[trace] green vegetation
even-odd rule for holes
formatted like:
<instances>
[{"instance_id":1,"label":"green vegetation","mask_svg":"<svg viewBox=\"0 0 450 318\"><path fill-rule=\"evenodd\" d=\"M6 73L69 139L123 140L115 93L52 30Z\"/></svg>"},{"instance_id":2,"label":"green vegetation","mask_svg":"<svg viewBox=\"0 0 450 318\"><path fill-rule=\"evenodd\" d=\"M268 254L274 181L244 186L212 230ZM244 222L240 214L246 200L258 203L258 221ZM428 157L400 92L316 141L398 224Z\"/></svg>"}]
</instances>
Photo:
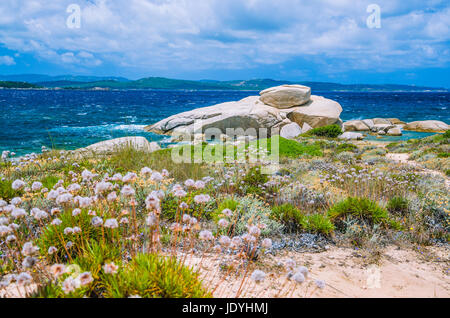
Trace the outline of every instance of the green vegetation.
<instances>
[{"instance_id":1,"label":"green vegetation","mask_svg":"<svg viewBox=\"0 0 450 318\"><path fill-rule=\"evenodd\" d=\"M329 138L336 138L340 135L342 134L342 129L337 125L328 125L330 126L326 126L313 129L304 134L306 136L326 137Z\"/></svg>"},{"instance_id":2,"label":"green vegetation","mask_svg":"<svg viewBox=\"0 0 450 318\"><path fill-rule=\"evenodd\" d=\"M409 203L407 199L402 197L396 196L389 200L387 207L387 209L390 213L394 213L401 214L403 215L407 213L409 208Z\"/></svg>"},{"instance_id":3,"label":"green vegetation","mask_svg":"<svg viewBox=\"0 0 450 318\"><path fill-rule=\"evenodd\" d=\"M307 232L318 233L326 235L330 235L334 230L334 225L328 217L327 215L319 214L313 214L306 216L306 217L304 221L304 228Z\"/></svg>"},{"instance_id":4,"label":"green vegetation","mask_svg":"<svg viewBox=\"0 0 450 318\"><path fill-rule=\"evenodd\" d=\"M25 82L6 81L0 81L0 88L40 88L40 86Z\"/></svg>"},{"instance_id":5,"label":"green vegetation","mask_svg":"<svg viewBox=\"0 0 450 318\"><path fill-rule=\"evenodd\" d=\"M305 226L305 215L302 214L301 211L291 204L287 203L286 204L275 206L272 209L271 217L285 225L285 229L289 231L296 231Z\"/></svg>"},{"instance_id":6,"label":"green vegetation","mask_svg":"<svg viewBox=\"0 0 450 318\"><path fill-rule=\"evenodd\" d=\"M330 218L333 222L338 222L344 220L348 216L363 220L368 221L373 224L377 224L379 223L386 222L388 218L388 212L384 208L380 207L377 203L366 198L348 197L348 198L334 205L329 209L328 214Z\"/></svg>"}]
</instances>

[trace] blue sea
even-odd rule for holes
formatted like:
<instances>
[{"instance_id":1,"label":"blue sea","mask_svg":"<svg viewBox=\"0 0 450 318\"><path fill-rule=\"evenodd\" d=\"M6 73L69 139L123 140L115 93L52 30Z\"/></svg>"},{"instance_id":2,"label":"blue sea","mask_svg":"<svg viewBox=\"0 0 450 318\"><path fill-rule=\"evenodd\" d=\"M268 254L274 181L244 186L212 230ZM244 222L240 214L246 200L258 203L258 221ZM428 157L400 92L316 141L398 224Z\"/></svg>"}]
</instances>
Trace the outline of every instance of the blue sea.
<instances>
[{"instance_id":1,"label":"blue sea","mask_svg":"<svg viewBox=\"0 0 450 318\"><path fill-rule=\"evenodd\" d=\"M259 93L246 91L183 91L153 90L102 91L38 90L0 90L0 151L7 150L13 151L20 155L33 152L40 152L41 146L69 150L87 146L100 141L126 136L144 136L151 141L167 142L167 137L145 132L144 127L174 114L219 103L238 100ZM338 101L344 110L341 116L343 120L383 117L395 117L405 121L425 120L432 119L450 123L450 93L395 93L313 92L318 95ZM424 137L430 134L406 132L403 137L388 137L393 140Z\"/></svg>"}]
</instances>

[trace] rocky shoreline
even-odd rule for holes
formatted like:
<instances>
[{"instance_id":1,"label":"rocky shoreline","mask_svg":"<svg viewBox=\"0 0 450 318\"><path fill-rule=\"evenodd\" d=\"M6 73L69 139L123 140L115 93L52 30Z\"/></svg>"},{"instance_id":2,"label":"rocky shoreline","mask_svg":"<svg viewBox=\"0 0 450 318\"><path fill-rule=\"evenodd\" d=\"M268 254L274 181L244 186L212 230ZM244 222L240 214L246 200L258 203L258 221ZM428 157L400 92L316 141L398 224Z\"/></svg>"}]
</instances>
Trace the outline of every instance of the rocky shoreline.
<instances>
[{"instance_id":1,"label":"rocky shoreline","mask_svg":"<svg viewBox=\"0 0 450 318\"><path fill-rule=\"evenodd\" d=\"M450 128L448 124L435 120L417 121L408 123L396 118L376 118L343 122L340 117L343 110L342 106L337 102L320 96L311 95L311 88L300 85L283 85L261 91L259 96L250 96L239 101L219 104L174 115L152 125L146 127L145 130L154 133L172 136L174 142L179 141L185 138L203 134L209 129L219 130L222 135L230 135L229 130L233 134L244 133L249 130L268 129L270 134L278 134L285 138L292 139L313 129L335 124L340 126L344 133L339 139L363 139L367 133L379 136L401 136L406 131L445 133Z\"/></svg>"}]
</instances>

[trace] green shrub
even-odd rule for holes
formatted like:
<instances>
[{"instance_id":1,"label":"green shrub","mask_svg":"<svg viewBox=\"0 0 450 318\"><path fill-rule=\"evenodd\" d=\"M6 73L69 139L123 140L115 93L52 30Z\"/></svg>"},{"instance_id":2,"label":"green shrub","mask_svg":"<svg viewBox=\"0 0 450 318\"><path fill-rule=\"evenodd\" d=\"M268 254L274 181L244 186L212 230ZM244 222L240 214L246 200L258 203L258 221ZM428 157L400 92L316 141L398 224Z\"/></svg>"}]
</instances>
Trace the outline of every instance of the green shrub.
<instances>
[{"instance_id":1,"label":"green shrub","mask_svg":"<svg viewBox=\"0 0 450 318\"><path fill-rule=\"evenodd\" d=\"M222 215L222 211L226 209L228 209L234 212L238 211L239 204L240 203L233 198L227 198L225 199L219 203L217 209L213 212L212 217L215 222L218 222L222 217L223 219L224 215Z\"/></svg>"},{"instance_id":2,"label":"green shrub","mask_svg":"<svg viewBox=\"0 0 450 318\"><path fill-rule=\"evenodd\" d=\"M365 221L371 224L375 224L384 223L388 220L388 212L384 208L380 207L377 203L366 198L348 197L348 198L334 205L329 209L328 214L329 218L337 225L341 226L343 221L349 216L353 217L362 221Z\"/></svg>"},{"instance_id":3,"label":"green shrub","mask_svg":"<svg viewBox=\"0 0 450 318\"><path fill-rule=\"evenodd\" d=\"M450 130L448 130L443 134L443 138L449 139L450 137Z\"/></svg>"},{"instance_id":4,"label":"green shrub","mask_svg":"<svg viewBox=\"0 0 450 318\"><path fill-rule=\"evenodd\" d=\"M186 202L189 206L189 208L183 212L195 217L200 218L210 219L215 207L215 201L211 201L208 203L203 205L195 204L194 199L195 196L201 194L205 194L208 192L204 189L202 190L192 191L187 193L185 197L181 199L177 198L171 193L165 196L161 203L161 215L165 218L172 221L176 219L177 213L181 213L179 206L181 202Z\"/></svg>"},{"instance_id":5,"label":"green shrub","mask_svg":"<svg viewBox=\"0 0 450 318\"><path fill-rule=\"evenodd\" d=\"M139 254L121 271L116 276L109 276L109 280L105 282L105 297L110 298L124 298L135 295L145 298L207 298L212 297L210 293L202 287L202 283L197 274L191 269L184 266L174 258L151 254Z\"/></svg>"},{"instance_id":6,"label":"green shrub","mask_svg":"<svg viewBox=\"0 0 450 318\"><path fill-rule=\"evenodd\" d=\"M328 217L328 216L320 214L311 214L313 215L308 215L304 221L304 229L309 232L322 234L327 235L331 234L334 230L334 225Z\"/></svg>"},{"instance_id":7,"label":"green shrub","mask_svg":"<svg viewBox=\"0 0 450 318\"><path fill-rule=\"evenodd\" d=\"M263 185L268 182L269 179L267 175L262 173L261 170L262 168L259 166L255 167L252 167L242 179L246 194L254 194L261 195L265 192L262 188Z\"/></svg>"},{"instance_id":8,"label":"green shrub","mask_svg":"<svg viewBox=\"0 0 450 318\"><path fill-rule=\"evenodd\" d=\"M341 128L337 125L330 125L326 126L313 129L309 131L304 135L308 136L316 136L321 137L336 138L343 133Z\"/></svg>"},{"instance_id":9,"label":"green shrub","mask_svg":"<svg viewBox=\"0 0 450 318\"><path fill-rule=\"evenodd\" d=\"M285 228L289 231L294 231L298 230L304 226L305 218L301 211L291 204L287 203L286 204L275 206L272 209L271 217L275 220L280 222L285 225Z\"/></svg>"},{"instance_id":10,"label":"green shrub","mask_svg":"<svg viewBox=\"0 0 450 318\"><path fill-rule=\"evenodd\" d=\"M450 157L450 153L446 152L447 153L438 153L438 158L448 158Z\"/></svg>"},{"instance_id":11,"label":"green shrub","mask_svg":"<svg viewBox=\"0 0 450 318\"><path fill-rule=\"evenodd\" d=\"M397 196L390 199L387 205L387 210L392 213L402 214L403 215L407 213L408 212L409 204L408 200L402 197Z\"/></svg>"}]
</instances>

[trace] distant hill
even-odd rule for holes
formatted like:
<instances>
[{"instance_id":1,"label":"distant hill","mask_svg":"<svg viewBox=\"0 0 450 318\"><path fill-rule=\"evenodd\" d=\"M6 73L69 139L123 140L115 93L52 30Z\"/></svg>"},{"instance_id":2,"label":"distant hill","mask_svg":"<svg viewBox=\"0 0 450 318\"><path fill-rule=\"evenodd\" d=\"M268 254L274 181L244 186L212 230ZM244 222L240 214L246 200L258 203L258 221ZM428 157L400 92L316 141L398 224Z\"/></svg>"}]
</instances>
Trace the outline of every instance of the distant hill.
<instances>
[{"instance_id":1,"label":"distant hill","mask_svg":"<svg viewBox=\"0 0 450 318\"><path fill-rule=\"evenodd\" d=\"M176 89L199 90L241 90L260 91L268 88L285 84L301 84L311 87L313 91L368 92L374 91L381 92L402 91L406 92L423 91L442 91L447 92L448 90L444 88L437 88L390 84L382 85L360 84L344 84L320 82L295 82L267 79L240 80L230 81L217 81L203 80L199 81L181 80L156 77L151 77L133 81L126 82L110 81L99 81L84 83L73 84L65 86L73 89L80 88L88 89L98 87L113 89Z\"/></svg>"},{"instance_id":2,"label":"distant hill","mask_svg":"<svg viewBox=\"0 0 450 318\"><path fill-rule=\"evenodd\" d=\"M150 77L137 80L131 80L121 77L74 76L70 75L53 76L33 74L26 74L24 75L0 75L0 80L6 79L9 81L22 82L26 82L47 88L82 89L146 89L191 90L237 90L260 91L268 88L285 84L302 84L311 87L313 92L323 91L334 92L416 92L437 91L448 92L448 89L394 84L377 85L371 84L344 84L325 82L296 82L268 79L237 80L229 81L201 80L199 81L172 79L160 77Z\"/></svg>"},{"instance_id":3,"label":"distant hill","mask_svg":"<svg viewBox=\"0 0 450 318\"><path fill-rule=\"evenodd\" d=\"M39 88L42 86L40 86L25 82L4 81L3 81L0 81L0 88Z\"/></svg>"},{"instance_id":4,"label":"distant hill","mask_svg":"<svg viewBox=\"0 0 450 318\"><path fill-rule=\"evenodd\" d=\"M126 82L131 80L123 77L114 77L110 76L106 77L92 76L85 76L63 75L55 76L36 74L19 74L17 75L0 75L0 80L7 81L16 81L34 83L45 82L49 83L51 82L62 81L85 82L90 82L106 80L112 80L120 82Z\"/></svg>"}]
</instances>

